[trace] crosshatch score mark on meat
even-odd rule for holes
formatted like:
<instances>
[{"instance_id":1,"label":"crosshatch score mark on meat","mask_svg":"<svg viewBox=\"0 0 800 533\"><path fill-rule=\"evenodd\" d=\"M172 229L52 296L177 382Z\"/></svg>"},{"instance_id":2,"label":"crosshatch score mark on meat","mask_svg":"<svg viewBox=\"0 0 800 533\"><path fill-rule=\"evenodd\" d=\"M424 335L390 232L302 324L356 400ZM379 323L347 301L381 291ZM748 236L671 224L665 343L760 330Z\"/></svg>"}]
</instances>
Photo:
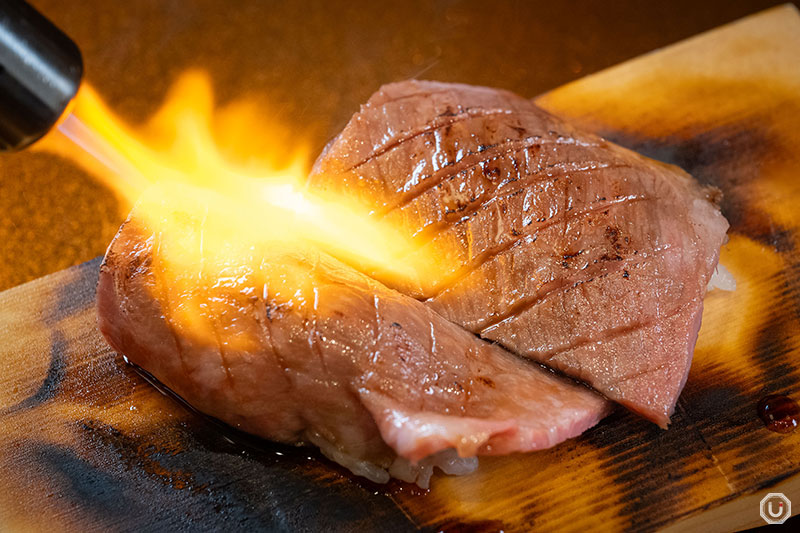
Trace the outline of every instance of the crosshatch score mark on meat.
<instances>
[{"instance_id":1,"label":"crosshatch score mark on meat","mask_svg":"<svg viewBox=\"0 0 800 533\"><path fill-rule=\"evenodd\" d=\"M700 185L679 169L652 161L572 127L521 98L501 90L442 83L409 81L385 86L369 100L319 158L306 185L306 193L344 197L373 212L373 219L414 237L406 259L413 265L429 255L441 266L425 275L371 279L334 251L257 236L257 231L210 248L212 220L230 215L180 187L146 195L110 246L102 268L98 296L101 330L112 345L196 407L236 427L273 440L317 445L330 458L377 482L392 476L427 485L433 466L462 475L475 469L474 456L543 449L579 434L607 414L609 404L593 391L524 360L529 358L588 383L605 396L666 427L689 370L706 288L713 275L728 225L716 205L720 191ZM169 260L183 255L199 258L195 263ZM145 216L153 205L162 218ZM168 232L158 226L169 217Z\"/></svg>"}]
</instances>

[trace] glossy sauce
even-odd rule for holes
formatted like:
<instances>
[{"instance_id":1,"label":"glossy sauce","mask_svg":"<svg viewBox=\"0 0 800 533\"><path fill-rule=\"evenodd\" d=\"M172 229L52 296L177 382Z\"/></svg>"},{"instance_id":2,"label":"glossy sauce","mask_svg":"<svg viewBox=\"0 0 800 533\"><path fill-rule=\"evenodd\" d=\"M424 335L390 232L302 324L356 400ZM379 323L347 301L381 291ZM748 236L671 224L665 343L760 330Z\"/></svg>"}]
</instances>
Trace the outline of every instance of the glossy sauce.
<instances>
[{"instance_id":1,"label":"glossy sauce","mask_svg":"<svg viewBox=\"0 0 800 533\"><path fill-rule=\"evenodd\" d=\"M757 407L759 416L769 430L779 433L789 433L793 432L800 422L800 406L793 400L787 396L783 395L771 395L764 398L759 402Z\"/></svg>"}]
</instances>

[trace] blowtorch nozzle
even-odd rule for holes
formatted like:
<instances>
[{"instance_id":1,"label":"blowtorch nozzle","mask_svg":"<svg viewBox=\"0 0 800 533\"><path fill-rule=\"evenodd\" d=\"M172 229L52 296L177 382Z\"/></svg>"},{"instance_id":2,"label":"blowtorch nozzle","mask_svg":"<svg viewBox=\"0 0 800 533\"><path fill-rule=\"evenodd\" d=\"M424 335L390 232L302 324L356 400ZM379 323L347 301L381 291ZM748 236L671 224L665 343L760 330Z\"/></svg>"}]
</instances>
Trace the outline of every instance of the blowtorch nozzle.
<instances>
[{"instance_id":1,"label":"blowtorch nozzle","mask_svg":"<svg viewBox=\"0 0 800 533\"><path fill-rule=\"evenodd\" d=\"M79 87L83 71L83 63L79 49L72 40L41 14L23 0L1 0L0 5L0 151L20 149L29 145L47 133L65 112Z\"/></svg>"}]
</instances>

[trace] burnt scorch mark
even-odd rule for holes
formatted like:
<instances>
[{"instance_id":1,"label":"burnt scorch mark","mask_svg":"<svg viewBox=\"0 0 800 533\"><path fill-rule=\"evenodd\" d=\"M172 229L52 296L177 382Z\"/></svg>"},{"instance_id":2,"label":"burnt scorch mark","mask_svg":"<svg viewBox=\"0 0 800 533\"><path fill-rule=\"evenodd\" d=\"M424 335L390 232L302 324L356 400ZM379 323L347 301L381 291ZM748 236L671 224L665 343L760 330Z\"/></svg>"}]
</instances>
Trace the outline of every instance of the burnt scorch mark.
<instances>
[{"instance_id":1,"label":"burnt scorch mark","mask_svg":"<svg viewBox=\"0 0 800 533\"><path fill-rule=\"evenodd\" d=\"M463 109L459 106L454 110L451 105L447 105L444 111L443 111L437 116L442 117L453 117L463 113Z\"/></svg>"},{"instance_id":2,"label":"burnt scorch mark","mask_svg":"<svg viewBox=\"0 0 800 533\"><path fill-rule=\"evenodd\" d=\"M604 458L600 463L620 494L618 502L621 506L620 518L627 520L626 530L645 531L654 530L672 521L673 517L685 511L689 500L686 494L694 484L684 467L687 458L703 451L703 444L690 429L684 418L677 413L673 416L670 429L665 431L651 423L623 410L616 410L599 425L584 435L586 442L598 449Z\"/></svg>"},{"instance_id":3,"label":"burnt scorch mark","mask_svg":"<svg viewBox=\"0 0 800 533\"><path fill-rule=\"evenodd\" d=\"M45 313L42 319L45 324L52 327L56 325L59 321L94 305L95 301L96 288L102 257L98 257L70 269L71 277L68 282L60 286L57 291L52 305L48 306L49 312Z\"/></svg>"},{"instance_id":4,"label":"burnt scorch mark","mask_svg":"<svg viewBox=\"0 0 800 533\"><path fill-rule=\"evenodd\" d=\"M106 424L94 421L80 424L84 444L78 448L91 454L85 464L113 475L117 493L143 495L140 506L151 523L143 522L144 530L176 529L180 531L241 529L245 527L268 531L376 530L382 527L400 531L412 531L416 528L387 495L377 494L378 486L349 482L334 468L328 468L323 460L315 461L315 450L264 441L229 428L224 431L207 417L197 416L184 423L159 425L146 434L134 432L127 434ZM84 498L94 498L92 491L85 491Z\"/></svg>"},{"instance_id":5,"label":"burnt scorch mark","mask_svg":"<svg viewBox=\"0 0 800 533\"><path fill-rule=\"evenodd\" d=\"M756 412L757 403L764 394L761 383L728 368L723 364L715 364L704 368L702 373L695 372L690 377L685 388L678 401L678 409L692 424L707 449L706 458L717 465L716 452L735 450L735 459L719 466L720 470L726 477L726 481L733 491L740 487L751 487L756 480L763 479L765 475L774 476L790 470L782 463L765 464L763 457L792 457L792 448L765 429ZM700 353L695 356L701 359L704 354ZM764 468L770 468L770 472L765 472Z\"/></svg>"},{"instance_id":6,"label":"burnt scorch mark","mask_svg":"<svg viewBox=\"0 0 800 533\"><path fill-rule=\"evenodd\" d=\"M140 517L147 516L148 509L140 500L138 495L112 473L91 463L71 449L47 443L30 441L20 443L31 462L35 464L43 477L43 482L48 488L51 494L56 495L67 505L77 505L83 513L91 515L96 525L110 527L124 522L133 523Z\"/></svg>"},{"instance_id":7,"label":"burnt scorch mark","mask_svg":"<svg viewBox=\"0 0 800 533\"><path fill-rule=\"evenodd\" d=\"M259 516L257 508L242 500L234 490L206 485L187 487L182 483L186 479L194 479L196 472L210 479L215 479L213 475L208 475L209 461L203 461L188 447L184 427L161 427L149 435L126 435L114 428L98 422L82 423L83 445L78 448L83 453L88 453L88 457L82 460L83 470L77 478L81 481L102 475L111 477L112 481L105 486L88 485L79 496L81 508L92 508L95 501L108 493L117 495L120 502L138 510L130 522L135 522L137 530L156 531L167 529L178 531L192 531L198 528L213 529L239 528L246 526L262 529L284 531L289 529L282 520L271 520L269 516ZM128 522L127 517L120 517L119 522ZM158 456L158 462L153 461L153 456ZM175 476L178 472L191 473Z\"/></svg>"},{"instance_id":8,"label":"burnt scorch mark","mask_svg":"<svg viewBox=\"0 0 800 533\"><path fill-rule=\"evenodd\" d=\"M145 444L127 435L110 425L97 421L88 420L80 423L80 429L86 435L88 439L100 444L112 447L117 453L122 462L130 466L134 466L140 470L147 476L175 489L185 489L202 490L203 486L197 487L191 473L180 469L174 470L166 467L160 461L161 457L175 455L181 452L181 444L174 442Z\"/></svg>"},{"instance_id":9,"label":"burnt scorch mark","mask_svg":"<svg viewBox=\"0 0 800 533\"><path fill-rule=\"evenodd\" d=\"M742 410L743 406L753 406L752 399L747 390L747 385L737 373L720 364L705 366L702 372L691 373L678 401L678 407L684 417L710 431L715 438L721 437L728 428L739 428L752 422L752 416ZM699 353L694 356L698 359L703 359L703 353Z\"/></svg>"},{"instance_id":10,"label":"burnt scorch mark","mask_svg":"<svg viewBox=\"0 0 800 533\"><path fill-rule=\"evenodd\" d=\"M187 409L191 415L189 421L176 427L163 428L157 433L127 441L111 439L105 443L116 449L119 445L140 450L158 450L158 472L186 472L192 481L191 490L174 491L169 482L170 476L143 474L175 492L189 493L192 501L226 499L212 505L232 522L219 523L218 511L209 523L213 529L228 524L251 524L255 513L256 527L279 531L360 530L390 529L400 531L415 531L416 527L393 501L385 486L375 484L351 473L343 467L327 459L314 447L291 446L270 441L245 433L196 410L180 397L141 368L131 365L143 377L160 391ZM116 452L128 470L142 472L138 456Z\"/></svg>"},{"instance_id":11,"label":"burnt scorch mark","mask_svg":"<svg viewBox=\"0 0 800 533\"><path fill-rule=\"evenodd\" d=\"M207 482L204 492L213 497L221 495L238 503L226 513L233 516L253 509L261 522L266 519L281 531L348 531L371 530L417 531L416 527L384 491L386 487L355 476L341 466L326 459L318 450L278 444L245 434L229 428L224 439L214 428L210 431L192 429L190 443L195 440L205 450L216 455L205 461L194 459L194 451L187 452L188 458L203 465L211 462L213 466L197 476L208 480L210 471L218 482ZM190 444L189 449L194 450L197 446Z\"/></svg>"},{"instance_id":12,"label":"burnt scorch mark","mask_svg":"<svg viewBox=\"0 0 800 533\"><path fill-rule=\"evenodd\" d=\"M570 268L571 264L571 260L579 256L584 253L583 249L573 252L566 252L562 254L562 259L561 266L564 268Z\"/></svg>"},{"instance_id":13,"label":"burnt scorch mark","mask_svg":"<svg viewBox=\"0 0 800 533\"><path fill-rule=\"evenodd\" d=\"M495 382L490 378L486 376L479 376L478 375L477 380L478 381L487 387L490 388L494 389L496 386Z\"/></svg>"},{"instance_id":14,"label":"burnt scorch mark","mask_svg":"<svg viewBox=\"0 0 800 533\"><path fill-rule=\"evenodd\" d=\"M741 122L715 127L686 139L679 136L652 138L615 131L601 133L604 137L650 158L680 167L702 183L716 187L722 191L709 190L709 199L719 204L733 231L747 236L780 252L794 251L795 245L792 231L776 222L769 213L757 208L753 203L754 185L758 183L762 161L770 157L779 141L764 130L757 129L749 123Z\"/></svg>"},{"instance_id":15,"label":"burnt scorch mark","mask_svg":"<svg viewBox=\"0 0 800 533\"><path fill-rule=\"evenodd\" d=\"M483 167L483 175L490 181L494 181L498 179L501 175L501 169L497 166L489 166L487 165Z\"/></svg>"},{"instance_id":16,"label":"burnt scorch mark","mask_svg":"<svg viewBox=\"0 0 800 533\"><path fill-rule=\"evenodd\" d=\"M621 230L617 227L609 225L605 228L604 236L611 246L611 252L603 255L600 259L603 261L621 261L625 255L629 255L630 251L630 237L622 234Z\"/></svg>"},{"instance_id":17,"label":"burnt scorch mark","mask_svg":"<svg viewBox=\"0 0 800 533\"><path fill-rule=\"evenodd\" d=\"M783 300L787 306L785 318L786 322L786 327L793 331L794 336L800 336L800 254L791 254L788 259L792 262L785 267L783 274L783 282L779 292L775 295L777 299Z\"/></svg>"},{"instance_id":18,"label":"burnt scorch mark","mask_svg":"<svg viewBox=\"0 0 800 533\"><path fill-rule=\"evenodd\" d=\"M785 390L798 384L798 369L795 363L797 355L792 345L792 328L797 329L795 317L777 316L773 315L765 318L757 337L752 356L761 372L761 378L766 386L773 391Z\"/></svg>"},{"instance_id":19,"label":"burnt scorch mark","mask_svg":"<svg viewBox=\"0 0 800 533\"><path fill-rule=\"evenodd\" d=\"M14 405L8 407L0 411L0 416L9 415L21 411L34 408L52 399L57 394L66 374L66 366L65 355L68 350L68 342L61 331L57 330L51 333L50 363L44 379L42 383L36 392Z\"/></svg>"},{"instance_id":20,"label":"burnt scorch mark","mask_svg":"<svg viewBox=\"0 0 800 533\"><path fill-rule=\"evenodd\" d=\"M456 520L442 522L435 526L434 531L441 533L495 533L508 530L508 527L500 520L461 521Z\"/></svg>"}]
</instances>

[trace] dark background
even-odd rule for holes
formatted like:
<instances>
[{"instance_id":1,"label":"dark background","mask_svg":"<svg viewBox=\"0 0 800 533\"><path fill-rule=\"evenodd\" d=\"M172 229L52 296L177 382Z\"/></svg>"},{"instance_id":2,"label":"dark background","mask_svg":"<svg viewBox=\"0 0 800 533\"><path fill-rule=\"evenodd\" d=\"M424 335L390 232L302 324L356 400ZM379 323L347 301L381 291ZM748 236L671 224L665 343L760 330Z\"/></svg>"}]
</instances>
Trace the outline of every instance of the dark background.
<instances>
[{"instance_id":1,"label":"dark background","mask_svg":"<svg viewBox=\"0 0 800 533\"><path fill-rule=\"evenodd\" d=\"M343 126L354 111L383 83L413 77L498 86L532 97L560 85L625 60L780 3L772 1L571 1L487 2L472 1L396 2L364 1L331 2L234 0L35 0L31 2L75 40L84 54L86 77L116 113L131 123L141 123L156 109L179 74L194 66L210 71L219 103L255 95L271 111L270 121L282 124L310 143L314 154ZM92 258L103 253L123 217L113 195L69 161L43 153L0 154L0 290Z\"/></svg>"}]
</instances>

